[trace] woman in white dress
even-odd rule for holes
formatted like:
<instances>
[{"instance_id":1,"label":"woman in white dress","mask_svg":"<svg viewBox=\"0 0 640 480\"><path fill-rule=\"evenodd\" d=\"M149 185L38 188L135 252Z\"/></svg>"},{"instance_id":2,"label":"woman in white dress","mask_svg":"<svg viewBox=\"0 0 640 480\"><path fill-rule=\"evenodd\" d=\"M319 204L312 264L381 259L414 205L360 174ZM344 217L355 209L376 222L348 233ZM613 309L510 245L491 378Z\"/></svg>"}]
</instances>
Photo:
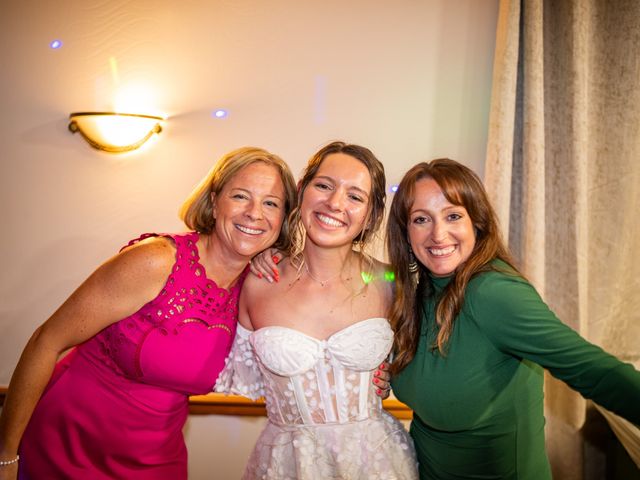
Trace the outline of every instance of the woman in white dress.
<instances>
[{"instance_id":1,"label":"woman in white dress","mask_svg":"<svg viewBox=\"0 0 640 480\"><path fill-rule=\"evenodd\" d=\"M252 398L266 397L268 421L249 459L243 479L417 479L416 461L412 442L401 423L383 410L373 382L373 373L387 356L392 344L393 334L386 318L392 299L392 284L384 265L364 253L364 249L378 230L384 214L385 179L383 166L367 148L333 141L310 159L299 185L299 204L290 217L293 250L279 265L271 283L252 276L245 281L240 301L238 334L226 367L220 375L216 391L239 394Z\"/></svg>"}]
</instances>

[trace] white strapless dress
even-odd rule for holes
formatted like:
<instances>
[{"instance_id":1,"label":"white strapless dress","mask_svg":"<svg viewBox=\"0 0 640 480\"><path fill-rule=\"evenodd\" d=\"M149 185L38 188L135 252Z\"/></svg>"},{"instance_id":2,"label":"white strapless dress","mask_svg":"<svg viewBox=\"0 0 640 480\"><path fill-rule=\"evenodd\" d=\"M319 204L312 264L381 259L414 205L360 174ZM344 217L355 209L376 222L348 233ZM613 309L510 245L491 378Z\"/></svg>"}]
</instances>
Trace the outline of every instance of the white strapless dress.
<instances>
[{"instance_id":1,"label":"white strapless dress","mask_svg":"<svg viewBox=\"0 0 640 480\"><path fill-rule=\"evenodd\" d=\"M400 422L383 410L372 383L372 373L388 355L392 344L393 334L387 320L382 318L371 318L352 325L334 334L326 340L319 340L291 328L275 326L262 328L252 332L239 325L234 344L226 365L219 377L215 391L238 394L254 399L265 396L269 423L261 434L247 464L243 479L311 480L330 479L417 479L417 465L412 441Z\"/></svg>"}]
</instances>

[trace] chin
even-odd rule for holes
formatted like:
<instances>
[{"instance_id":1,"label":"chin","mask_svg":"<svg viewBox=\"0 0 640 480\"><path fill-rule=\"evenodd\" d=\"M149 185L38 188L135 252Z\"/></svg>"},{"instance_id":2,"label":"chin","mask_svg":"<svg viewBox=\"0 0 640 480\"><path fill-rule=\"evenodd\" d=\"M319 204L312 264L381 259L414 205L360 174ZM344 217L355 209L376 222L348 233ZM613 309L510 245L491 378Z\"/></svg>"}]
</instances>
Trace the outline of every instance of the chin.
<instances>
[{"instance_id":1,"label":"chin","mask_svg":"<svg viewBox=\"0 0 640 480\"><path fill-rule=\"evenodd\" d=\"M248 246L240 246L234 249L236 253L240 256L252 258L253 257L267 248L267 244L263 245L257 246L256 245Z\"/></svg>"},{"instance_id":2,"label":"chin","mask_svg":"<svg viewBox=\"0 0 640 480\"><path fill-rule=\"evenodd\" d=\"M443 277L451 275L456 272L456 268L443 268L442 267L438 268L428 269L433 273L431 274L437 277Z\"/></svg>"}]
</instances>

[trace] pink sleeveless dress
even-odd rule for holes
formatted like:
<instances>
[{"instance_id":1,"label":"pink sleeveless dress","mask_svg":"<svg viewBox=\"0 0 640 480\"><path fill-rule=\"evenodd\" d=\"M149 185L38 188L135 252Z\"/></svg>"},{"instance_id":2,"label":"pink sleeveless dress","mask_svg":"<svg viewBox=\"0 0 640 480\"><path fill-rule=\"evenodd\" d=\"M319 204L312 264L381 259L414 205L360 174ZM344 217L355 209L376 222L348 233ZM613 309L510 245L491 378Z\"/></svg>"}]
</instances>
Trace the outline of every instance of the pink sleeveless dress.
<instances>
[{"instance_id":1,"label":"pink sleeveless dress","mask_svg":"<svg viewBox=\"0 0 640 480\"><path fill-rule=\"evenodd\" d=\"M236 332L238 296L248 269L230 290L220 288L206 276L196 247L197 233L164 235L173 239L177 248L176 261L164 287L157 297L132 315L109 326L58 362L52 378L36 408L21 442L19 478L24 479L187 479L187 454L182 432L188 413L188 395L210 393L229 353ZM147 234L129 243L133 243L156 234Z\"/></svg>"}]
</instances>

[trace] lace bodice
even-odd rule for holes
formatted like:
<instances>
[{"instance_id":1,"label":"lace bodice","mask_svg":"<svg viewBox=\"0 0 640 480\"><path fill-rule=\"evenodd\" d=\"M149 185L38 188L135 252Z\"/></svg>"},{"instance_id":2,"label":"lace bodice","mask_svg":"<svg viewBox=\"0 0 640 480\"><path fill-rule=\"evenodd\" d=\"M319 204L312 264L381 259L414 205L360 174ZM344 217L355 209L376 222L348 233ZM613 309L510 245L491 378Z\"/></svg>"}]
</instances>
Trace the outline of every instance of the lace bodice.
<instances>
[{"instance_id":1,"label":"lace bodice","mask_svg":"<svg viewBox=\"0 0 640 480\"><path fill-rule=\"evenodd\" d=\"M108 366L109 370L134 381L178 391L184 394L201 394L210 391L231 347L237 323L238 297L248 270L242 273L238 281L228 290L218 287L216 283L207 277L205 269L199 261L197 242L200 235L194 231L182 234L166 234L160 235L172 239L176 247L176 260L163 288L156 298L146 304L133 314L109 326L82 346L80 352L99 367ZM146 234L130 242L129 246L156 234Z\"/></svg>"},{"instance_id":2,"label":"lace bodice","mask_svg":"<svg viewBox=\"0 0 640 480\"><path fill-rule=\"evenodd\" d=\"M270 422L278 424L307 424L348 423L381 415L381 401L373 392L372 373L387 356L392 344L393 334L387 320L381 317L363 320L337 332L325 340L320 340L291 328L276 326L266 327L252 332L239 325L233 348L216 386L216 391L240 394L254 399L263 396L267 397L267 409Z\"/></svg>"}]
</instances>

